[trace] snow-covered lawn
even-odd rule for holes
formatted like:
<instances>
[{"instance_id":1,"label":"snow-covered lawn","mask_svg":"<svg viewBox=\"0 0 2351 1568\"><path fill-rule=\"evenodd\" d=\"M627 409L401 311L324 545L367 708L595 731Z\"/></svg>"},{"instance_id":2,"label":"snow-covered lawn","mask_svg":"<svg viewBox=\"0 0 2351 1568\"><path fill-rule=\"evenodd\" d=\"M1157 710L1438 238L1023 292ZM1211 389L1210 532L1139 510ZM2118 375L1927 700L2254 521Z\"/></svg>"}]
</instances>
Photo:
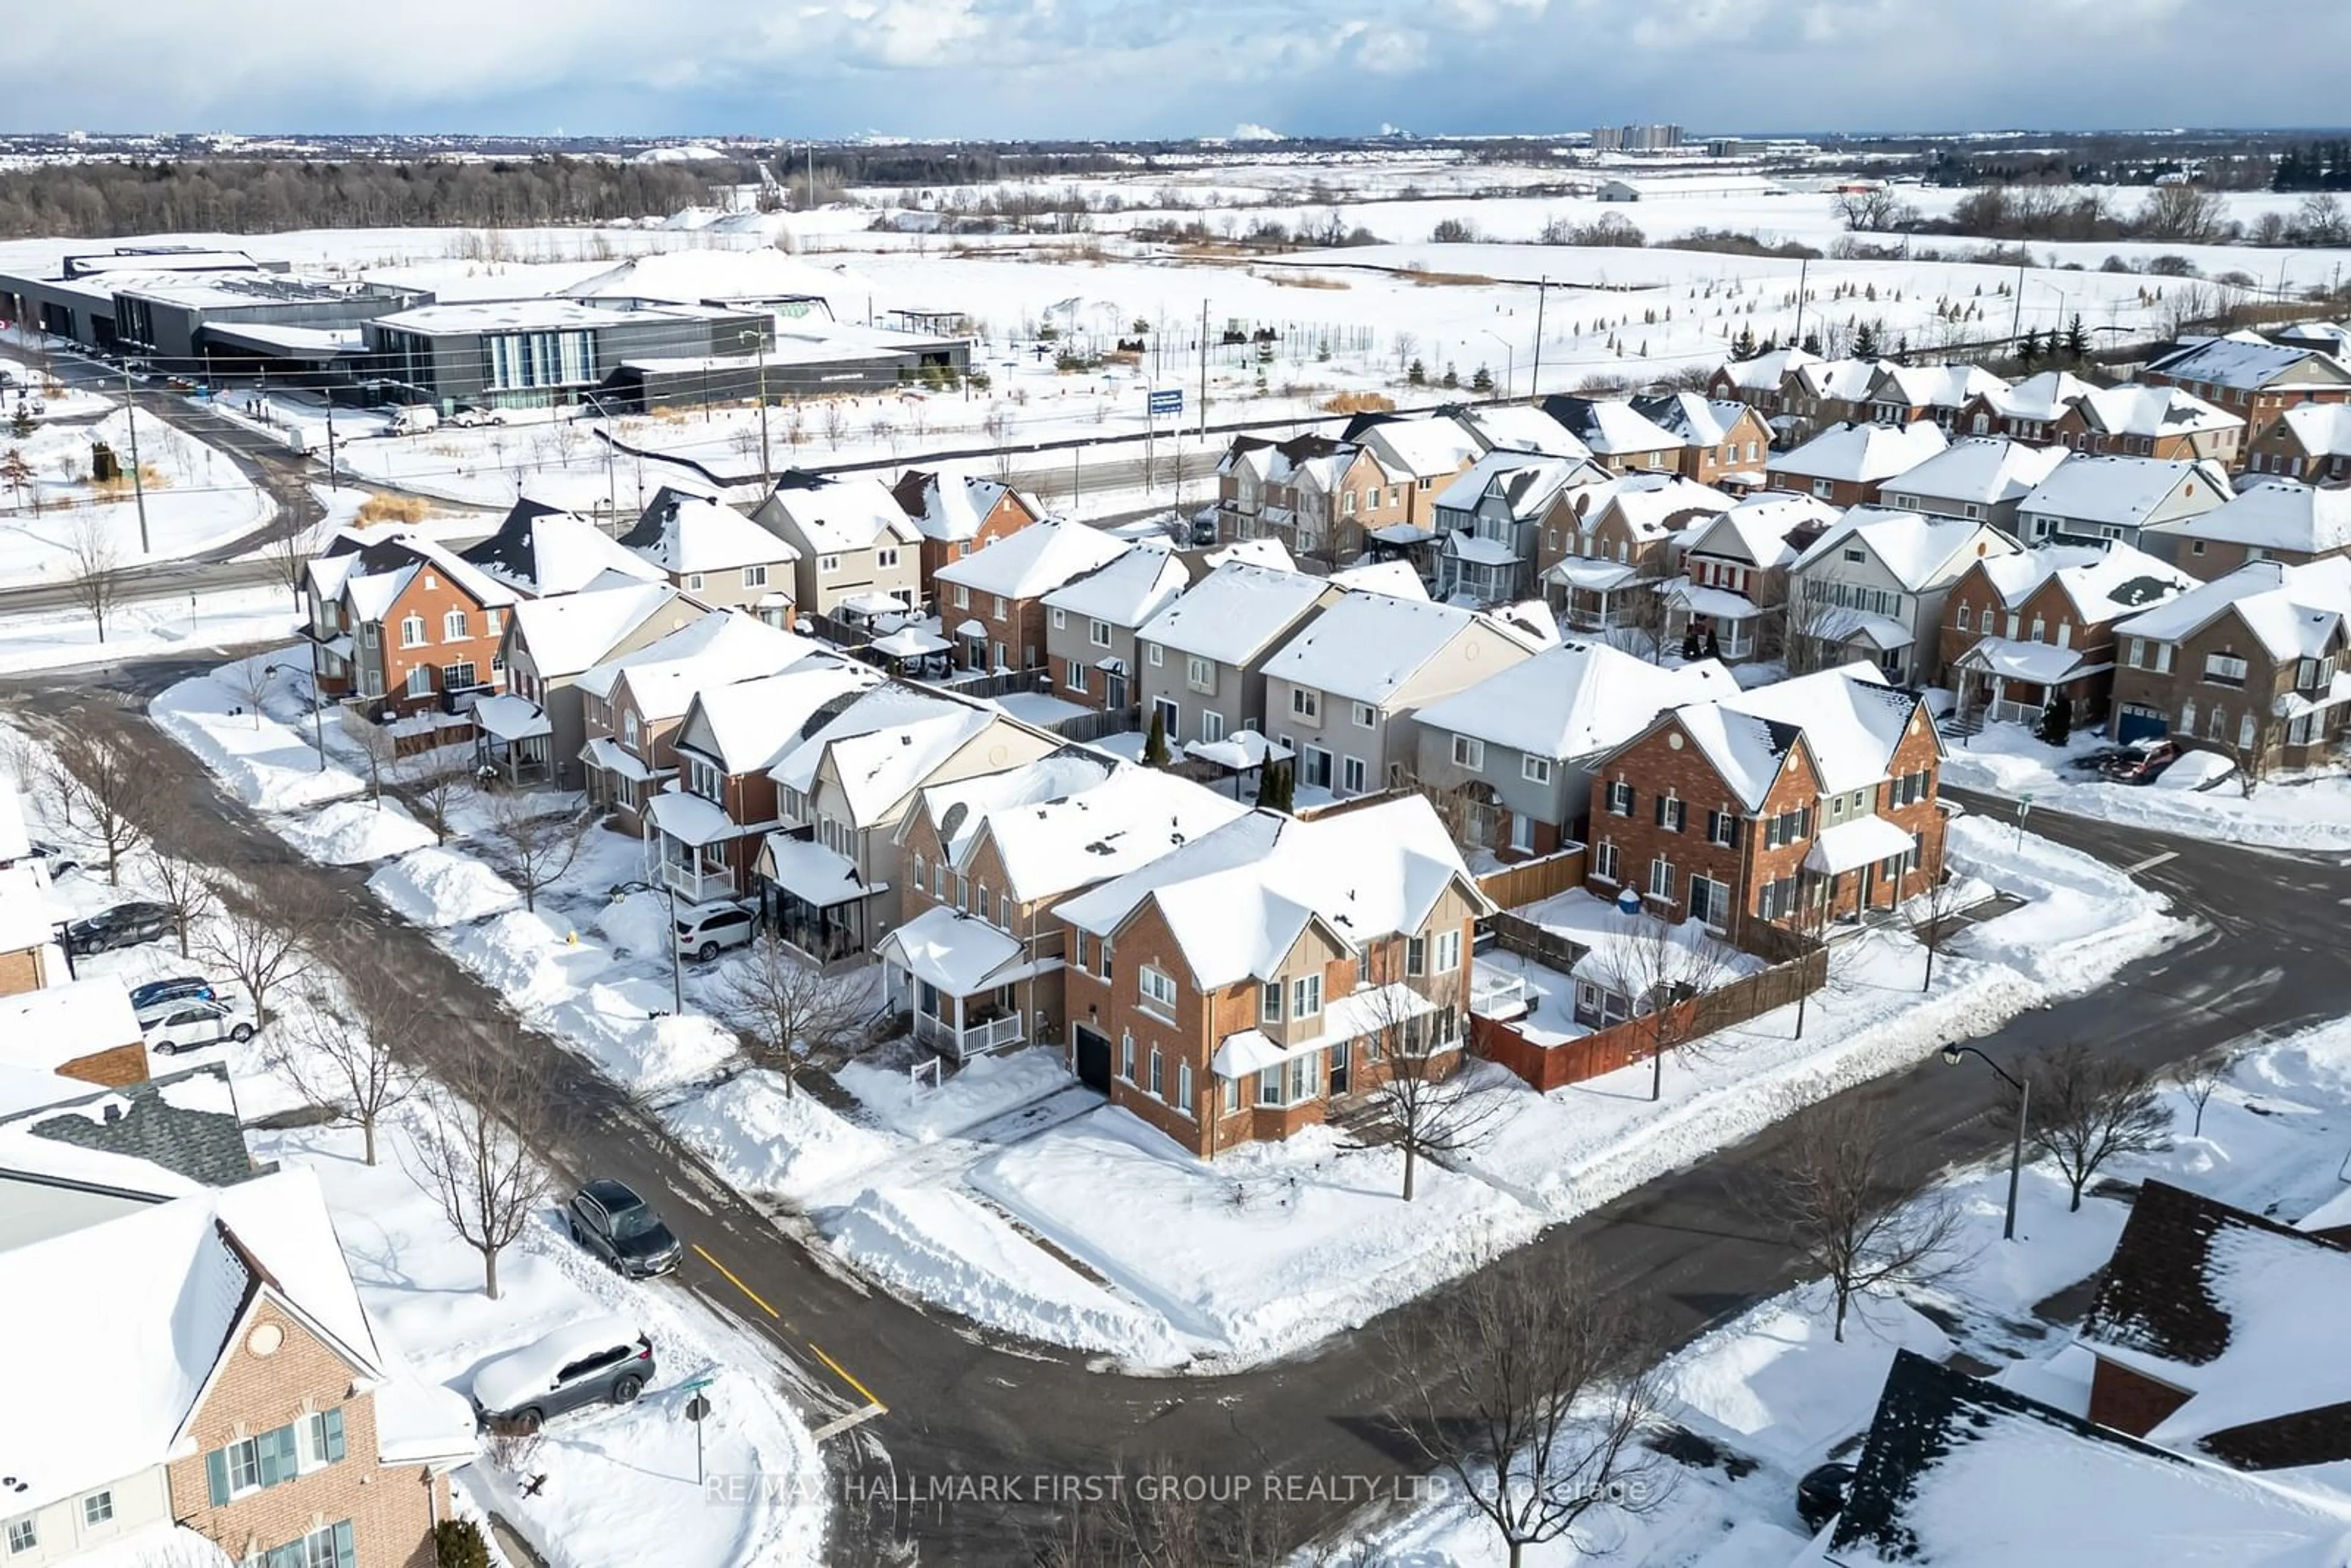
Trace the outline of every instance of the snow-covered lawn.
<instances>
[{"instance_id":1,"label":"snow-covered lawn","mask_svg":"<svg viewBox=\"0 0 2351 1568\"><path fill-rule=\"evenodd\" d=\"M320 754L314 741L314 726L307 711L310 665L307 653L298 647L256 654L171 686L152 700L148 712L159 727L203 761L223 789L248 806L276 813L296 812L361 795L367 788L361 778ZM268 671L258 709L248 692L246 671Z\"/></svg>"},{"instance_id":2,"label":"snow-covered lawn","mask_svg":"<svg viewBox=\"0 0 2351 1568\"><path fill-rule=\"evenodd\" d=\"M252 589L125 603L110 615L104 642L99 641L90 615L79 609L13 614L0 619L0 673L22 673L134 659L179 656L289 635L300 619L285 592L276 589Z\"/></svg>"},{"instance_id":3,"label":"snow-covered lawn","mask_svg":"<svg viewBox=\"0 0 2351 1568\"><path fill-rule=\"evenodd\" d=\"M2030 794L2032 808L2217 841L2277 848L2330 851L2351 849L2351 774L2337 771L2272 775L2246 796L2224 758L2193 750L2147 785L2110 782L2066 763L2105 743L2091 732L2077 732L2064 747L2051 747L2018 725L1996 724L1949 748L1941 775L1949 785L2019 799Z\"/></svg>"},{"instance_id":4,"label":"snow-covered lawn","mask_svg":"<svg viewBox=\"0 0 2351 1568\"><path fill-rule=\"evenodd\" d=\"M226 455L141 411L135 432L143 482L147 549L141 546L140 498L130 481L131 429L119 406L96 421L64 423L53 415L21 439L0 423L0 453L20 455L30 476L14 487L0 482L0 581L69 579L80 571L76 542L84 528L96 528L120 565L184 557L240 537L266 524L276 514L276 501L251 482ZM120 484L91 484L93 442L106 443L123 466Z\"/></svg>"}]
</instances>

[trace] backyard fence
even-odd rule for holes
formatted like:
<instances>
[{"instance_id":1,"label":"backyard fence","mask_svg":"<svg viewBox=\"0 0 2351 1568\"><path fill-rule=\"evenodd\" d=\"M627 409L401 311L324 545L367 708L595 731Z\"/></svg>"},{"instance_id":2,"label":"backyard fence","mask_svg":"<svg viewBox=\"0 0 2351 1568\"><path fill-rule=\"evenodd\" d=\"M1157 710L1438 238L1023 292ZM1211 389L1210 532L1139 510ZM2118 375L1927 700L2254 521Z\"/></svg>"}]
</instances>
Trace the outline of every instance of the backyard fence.
<instances>
[{"instance_id":1,"label":"backyard fence","mask_svg":"<svg viewBox=\"0 0 2351 1568\"><path fill-rule=\"evenodd\" d=\"M1476 877L1480 891L1502 911L1548 899L1583 883L1586 874L1586 848L1578 842L1535 859L1517 862Z\"/></svg>"}]
</instances>

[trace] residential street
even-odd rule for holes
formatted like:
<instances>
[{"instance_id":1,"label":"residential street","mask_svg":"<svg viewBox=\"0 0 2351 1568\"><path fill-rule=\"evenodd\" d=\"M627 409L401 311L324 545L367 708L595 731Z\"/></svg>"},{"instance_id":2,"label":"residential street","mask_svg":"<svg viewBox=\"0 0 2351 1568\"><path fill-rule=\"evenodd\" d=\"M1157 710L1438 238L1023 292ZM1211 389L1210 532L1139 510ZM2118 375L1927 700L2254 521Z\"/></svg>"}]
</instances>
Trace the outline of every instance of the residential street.
<instances>
[{"instance_id":1,"label":"residential street","mask_svg":"<svg viewBox=\"0 0 2351 1568\"><path fill-rule=\"evenodd\" d=\"M844 1495L832 1562L872 1562L904 1531L933 1562L1012 1562L1044 1533L1050 1516L1031 1501L903 1505L903 1498L949 1475L1099 1474L1124 1458L1191 1472L1332 1478L1407 1476L1420 1468L1384 1437L1381 1416L1388 1372L1381 1324L1337 1336L1311 1357L1228 1377L1121 1378L1065 1352L992 1345L965 1324L921 1312L841 1277L671 1138L655 1117L548 1037L523 1035L538 1072L570 1115L550 1158L570 1175L617 1176L653 1198L691 1249L678 1283L770 1336L804 1369L814 1426L865 1406L861 1388L889 1408L827 1443L836 1479L870 1490ZM2330 862L2129 831L2036 810L2032 830L2129 869L2210 928L2189 943L2121 971L2093 994L2024 1016L1977 1042L2003 1064L2066 1038L2084 1037L2148 1064L2175 1062L2236 1037L2351 1013L2351 970L2335 944L2351 873ZM1740 1193L1774 1143L1769 1134L1550 1231L1503 1266L1541 1270L1581 1248L1612 1288L1634 1292L1663 1341L1677 1343L1792 1281L1792 1259L1748 1216ZM179 780L186 809L154 825L167 847L232 872L264 863L307 864L250 812L216 792L200 763L144 719L146 698L214 662L155 662L0 684L0 701L51 723L114 729L147 765ZM352 916L327 938L337 966L378 966L448 1001L450 1026L413 1043L425 1066L495 1046L500 1003L481 984L366 893L364 869L308 868L346 894ZM2011 1102L1993 1073L1936 1061L1853 1092L1884 1103L1915 1179L2005 1146ZM1336 1522L1342 1504L1305 1503L1286 1523L1300 1539ZM1969 795L1964 804L1983 817L2011 819L2007 803ZM1405 1311L1446 1311L1444 1291Z\"/></svg>"}]
</instances>

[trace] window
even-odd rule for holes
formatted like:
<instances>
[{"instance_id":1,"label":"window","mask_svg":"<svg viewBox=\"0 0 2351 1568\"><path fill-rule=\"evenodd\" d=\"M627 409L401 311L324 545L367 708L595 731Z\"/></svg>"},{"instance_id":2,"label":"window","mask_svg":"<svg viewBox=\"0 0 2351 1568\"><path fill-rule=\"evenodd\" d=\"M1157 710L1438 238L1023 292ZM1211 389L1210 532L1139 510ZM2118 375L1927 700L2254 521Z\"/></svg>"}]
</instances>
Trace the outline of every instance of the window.
<instances>
[{"instance_id":1,"label":"window","mask_svg":"<svg viewBox=\"0 0 2351 1568\"><path fill-rule=\"evenodd\" d=\"M1120 1077L1131 1082L1134 1080L1135 1053L1134 1041L1131 1032L1123 1032L1121 1041L1120 1066Z\"/></svg>"},{"instance_id":2,"label":"window","mask_svg":"<svg viewBox=\"0 0 2351 1568\"><path fill-rule=\"evenodd\" d=\"M1177 1077L1177 1094L1176 1103L1186 1115L1194 1114L1195 1100L1194 1079L1194 1069L1189 1060L1178 1063Z\"/></svg>"},{"instance_id":3,"label":"window","mask_svg":"<svg viewBox=\"0 0 2351 1568\"><path fill-rule=\"evenodd\" d=\"M930 882L926 870L926 857L917 852L912 858L913 879L918 889L929 886Z\"/></svg>"},{"instance_id":4,"label":"window","mask_svg":"<svg viewBox=\"0 0 2351 1568\"><path fill-rule=\"evenodd\" d=\"M1648 895L1670 903L1674 896L1675 872L1671 862L1663 857L1656 857L1649 863Z\"/></svg>"},{"instance_id":5,"label":"window","mask_svg":"<svg viewBox=\"0 0 2351 1568\"><path fill-rule=\"evenodd\" d=\"M380 623L371 621L364 623L362 627L362 640L365 646L373 647L379 645L381 630Z\"/></svg>"},{"instance_id":6,"label":"window","mask_svg":"<svg viewBox=\"0 0 2351 1568\"><path fill-rule=\"evenodd\" d=\"M1290 692L1290 711L1293 716L1312 721L1319 721L1320 706L1320 692L1293 685Z\"/></svg>"},{"instance_id":7,"label":"window","mask_svg":"<svg viewBox=\"0 0 2351 1568\"><path fill-rule=\"evenodd\" d=\"M1113 942L1110 936L1106 936L1101 939L1098 953L1101 977L1107 981L1113 977Z\"/></svg>"},{"instance_id":8,"label":"window","mask_svg":"<svg viewBox=\"0 0 2351 1568\"><path fill-rule=\"evenodd\" d=\"M956 584L954 588L954 598L955 607L958 609L968 609L970 605L969 590L966 585Z\"/></svg>"},{"instance_id":9,"label":"window","mask_svg":"<svg viewBox=\"0 0 2351 1568\"><path fill-rule=\"evenodd\" d=\"M1220 1100L1223 1113L1227 1114L1237 1113L1241 1108L1242 1100L1240 1082L1236 1079L1226 1079L1221 1082Z\"/></svg>"},{"instance_id":10,"label":"window","mask_svg":"<svg viewBox=\"0 0 2351 1568\"><path fill-rule=\"evenodd\" d=\"M412 614L403 618L401 623L401 646L405 647L414 647L423 645L426 640L424 621L422 616Z\"/></svg>"},{"instance_id":11,"label":"window","mask_svg":"<svg viewBox=\"0 0 2351 1568\"><path fill-rule=\"evenodd\" d=\"M1004 597L1000 595L993 595L991 613L993 619L1001 620L1007 617L1007 605Z\"/></svg>"},{"instance_id":12,"label":"window","mask_svg":"<svg viewBox=\"0 0 2351 1568\"><path fill-rule=\"evenodd\" d=\"M1352 714L1353 721L1356 727L1369 729L1376 727L1378 716L1376 708L1370 705L1358 702L1352 705Z\"/></svg>"},{"instance_id":13,"label":"window","mask_svg":"<svg viewBox=\"0 0 2351 1568\"><path fill-rule=\"evenodd\" d=\"M488 608L484 611L485 632L488 635L497 635L501 630L501 612L496 608Z\"/></svg>"},{"instance_id":14,"label":"window","mask_svg":"<svg viewBox=\"0 0 2351 1568\"><path fill-rule=\"evenodd\" d=\"M1266 1069L1259 1073L1257 1102L1259 1105L1277 1106L1282 1103L1282 1071L1279 1066Z\"/></svg>"},{"instance_id":15,"label":"window","mask_svg":"<svg viewBox=\"0 0 2351 1568\"><path fill-rule=\"evenodd\" d=\"M1186 682L1193 689L1210 694L1215 688L1216 665L1214 661L1196 655L1186 655Z\"/></svg>"},{"instance_id":16,"label":"window","mask_svg":"<svg viewBox=\"0 0 2351 1568\"><path fill-rule=\"evenodd\" d=\"M40 1545L36 1517L29 1514L9 1521L6 1529L6 1540L10 1555L30 1552Z\"/></svg>"},{"instance_id":17,"label":"window","mask_svg":"<svg viewBox=\"0 0 2351 1568\"><path fill-rule=\"evenodd\" d=\"M111 1521L114 1516L114 1507L110 1490L86 1494L81 1500L84 1527L95 1527Z\"/></svg>"},{"instance_id":18,"label":"window","mask_svg":"<svg viewBox=\"0 0 2351 1568\"><path fill-rule=\"evenodd\" d=\"M1707 832L1708 841L1718 846L1731 847L1736 841L1738 817L1726 811L1711 810L1708 813Z\"/></svg>"},{"instance_id":19,"label":"window","mask_svg":"<svg viewBox=\"0 0 2351 1568\"><path fill-rule=\"evenodd\" d=\"M453 610L444 614L444 621L443 642L465 641L468 636L466 614L461 610Z\"/></svg>"},{"instance_id":20,"label":"window","mask_svg":"<svg viewBox=\"0 0 2351 1568\"><path fill-rule=\"evenodd\" d=\"M1592 848L1591 874L1593 880L1614 884L1619 881L1618 850L1613 841L1604 840Z\"/></svg>"},{"instance_id":21,"label":"window","mask_svg":"<svg viewBox=\"0 0 2351 1568\"><path fill-rule=\"evenodd\" d=\"M1283 1019L1283 987L1279 980L1265 982L1261 988L1260 1010L1260 1023L1279 1024Z\"/></svg>"},{"instance_id":22,"label":"window","mask_svg":"<svg viewBox=\"0 0 2351 1568\"><path fill-rule=\"evenodd\" d=\"M1367 786L1367 768L1364 760L1351 756L1343 758L1341 768L1341 789L1343 793L1353 795L1364 793Z\"/></svg>"},{"instance_id":23,"label":"window","mask_svg":"<svg viewBox=\"0 0 2351 1568\"><path fill-rule=\"evenodd\" d=\"M413 699L429 697L432 693L432 669L428 666L419 665L411 669L406 679L406 695Z\"/></svg>"},{"instance_id":24,"label":"window","mask_svg":"<svg viewBox=\"0 0 2351 1568\"><path fill-rule=\"evenodd\" d=\"M459 662L443 667L444 690L461 691L474 687L476 684L476 667L472 662Z\"/></svg>"},{"instance_id":25,"label":"window","mask_svg":"<svg viewBox=\"0 0 2351 1568\"><path fill-rule=\"evenodd\" d=\"M1522 757L1521 771L1523 779L1540 785L1546 785L1551 781L1552 763L1550 759L1529 755Z\"/></svg>"},{"instance_id":26,"label":"window","mask_svg":"<svg viewBox=\"0 0 2351 1568\"><path fill-rule=\"evenodd\" d=\"M745 589L762 588L768 584L768 567L763 563L743 567L741 574L741 584Z\"/></svg>"},{"instance_id":27,"label":"window","mask_svg":"<svg viewBox=\"0 0 2351 1568\"><path fill-rule=\"evenodd\" d=\"M1662 830L1677 833L1683 831L1686 818L1686 803L1670 794L1657 798L1655 811L1656 825Z\"/></svg>"},{"instance_id":28,"label":"window","mask_svg":"<svg viewBox=\"0 0 2351 1568\"><path fill-rule=\"evenodd\" d=\"M1523 853L1531 852L1533 846L1533 819L1522 813L1513 812L1510 817L1509 842L1511 851Z\"/></svg>"},{"instance_id":29,"label":"window","mask_svg":"<svg viewBox=\"0 0 2351 1568\"><path fill-rule=\"evenodd\" d=\"M1301 1103L1319 1093L1319 1054L1311 1052L1291 1060L1288 1064L1288 1101L1291 1103Z\"/></svg>"},{"instance_id":30,"label":"window","mask_svg":"<svg viewBox=\"0 0 2351 1568\"><path fill-rule=\"evenodd\" d=\"M2035 616L2031 623L2031 632L2029 640L2037 643L2045 642L2045 621L2043 617Z\"/></svg>"},{"instance_id":31,"label":"window","mask_svg":"<svg viewBox=\"0 0 2351 1568\"><path fill-rule=\"evenodd\" d=\"M1176 1009L1176 988L1173 978L1152 966L1141 966L1139 983L1144 1002L1172 1019Z\"/></svg>"},{"instance_id":32,"label":"window","mask_svg":"<svg viewBox=\"0 0 2351 1568\"><path fill-rule=\"evenodd\" d=\"M1332 754L1322 747L1309 746L1302 748L1300 780L1311 789L1328 789L1332 784Z\"/></svg>"},{"instance_id":33,"label":"window","mask_svg":"<svg viewBox=\"0 0 2351 1568\"><path fill-rule=\"evenodd\" d=\"M299 1439L299 1469L306 1470L342 1461L346 1452L343 1412L339 1408L310 1415L296 1425Z\"/></svg>"},{"instance_id":34,"label":"window","mask_svg":"<svg viewBox=\"0 0 2351 1568\"><path fill-rule=\"evenodd\" d=\"M1109 623L1099 620L1091 620L1089 623L1089 641L1092 646L1106 648L1111 645L1111 629Z\"/></svg>"},{"instance_id":35,"label":"window","mask_svg":"<svg viewBox=\"0 0 2351 1568\"><path fill-rule=\"evenodd\" d=\"M1955 616L1955 629L1964 632L1970 629L1970 608L1963 601L1957 606Z\"/></svg>"},{"instance_id":36,"label":"window","mask_svg":"<svg viewBox=\"0 0 2351 1568\"><path fill-rule=\"evenodd\" d=\"M900 551L895 548L880 548L875 550L875 567L879 570L888 570L896 568L900 561Z\"/></svg>"},{"instance_id":37,"label":"window","mask_svg":"<svg viewBox=\"0 0 2351 1568\"><path fill-rule=\"evenodd\" d=\"M1452 975L1460 968L1461 947L1461 932L1457 928L1437 932L1434 937L1432 972L1437 977Z\"/></svg>"},{"instance_id":38,"label":"window","mask_svg":"<svg viewBox=\"0 0 2351 1568\"><path fill-rule=\"evenodd\" d=\"M1225 716L1221 712L1212 709L1204 708L1201 715L1201 740L1212 744L1222 740L1225 733Z\"/></svg>"},{"instance_id":39,"label":"window","mask_svg":"<svg viewBox=\"0 0 2351 1568\"><path fill-rule=\"evenodd\" d=\"M1410 936L1405 939L1405 972L1408 976L1421 976L1426 972L1426 943L1425 937Z\"/></svg>"},{"instance_id":40,"label":"window","mask_svg":"<svg viewBox=\"0 0 2351 1568\"><path fill-rule=\"evenodd\" d=\"M1483 771L1483 741L1473 737L1457 735L1452 741L1452 757L1454 764L1473 772Z\"/></svg>"},{"instance_id":41,"label":"window","mask_svg":"<svg viewBox=\"0 0 2351 1568\"><path fill-rule=\"evenodd\" d=\"M1059 630L1066 628L1066 612L1062 608L1055 607L1050 611L1050 624L1053 629Z\"/></svg>"},{"instance_id":42,"label":"window","mask_svg":"<svg viewBox=\"0 0 2351 1568\"><path fill-rule=\"evenodd\" d=\"M2207 684L2232 687L2241 687L2245 683L2248 667L2245 659L2223 653L2215 653L2206 656L2204 679Z\"/></svg>"},{"instance_id":43,"label":"window","mask_svg":"<svg viewBox=\"0 0 2351 1568\"><path fill-rule=\"evenodd\" d=\"M351 1524L347 1521L319 1529L292 1542L261 1554L260 1568L351 1568L354 1559Z\"/></svg>"},{"instance_id":44,"label":"window","mask_svg":"<svg viewBox=\"0 0 2351 1568\"><path fill-rule=\"evenodd\" d=\"M698 591L705 587L705 575L700 572L686 573L684 587L690 591Z\"/></svg>"},{"instance_id":45,"label":"window","mask_svg":"<svg viewBox=\"0 0 2351 1568\"><path fill-rule=\"evenodd\" d=\"M1163 649L1161 644L1147 644L1147 664L1155 667L1163 664Z\"/></svg>"},{"instance_id":46,"label":"window","mask_svg":"<svg viewBox=\"0 0 2351 1568\"><path fill-rule=\"evenodd\" d=\"M1292 1018L1301 1020L1318 1016L1322 1009L1322 976L1315 975L1296 978L1291 988Z\"/></svg>"},{"instance_id":47,"label":"window","mask_svg":"<svg viewBox=\"0 0 2351 1568\"><path fill-rule=\"evenodd\" d=\"M1155 1045L1150 1053L1149 1067L1148 1092L1155 1098L1164 1098L1164 1082L1163 1054Z\"/></svg>"},{"instance_id":48,"label":"window","mask_svg":"<svg viewBox=\"0 0 2351 1568\"><path fill-rule=\"evenodd\" d=\"M1607 810L1614 815L1629 817L1634 808L1635 797L1632 786L1626 780L1619 779L1609 783L1606 792Z\"/></svg>"},{"instance_id":49,"label":"window","mask_svg":"<svg viewBox=\"0 0 2351 1568\"><path fill-rule=\"evenodd\" d=\"M1866 561L1866 551L1858 548L1846 548L1842 552L1843 559L1847 562L1855 563L1862 563Z\"/></svg>"},{"instance_id":50,"label":"window","mask_svg":"<svg viewBox=\"0 0 2351 1568\"><path fill-rule=\"evenodd\" d=\"M1087 686L1087 668L1081 661L1070 660L1064 663L1064 685L1066 690L1081 695L1086 694Z\"/></svg>"}]
</instances>

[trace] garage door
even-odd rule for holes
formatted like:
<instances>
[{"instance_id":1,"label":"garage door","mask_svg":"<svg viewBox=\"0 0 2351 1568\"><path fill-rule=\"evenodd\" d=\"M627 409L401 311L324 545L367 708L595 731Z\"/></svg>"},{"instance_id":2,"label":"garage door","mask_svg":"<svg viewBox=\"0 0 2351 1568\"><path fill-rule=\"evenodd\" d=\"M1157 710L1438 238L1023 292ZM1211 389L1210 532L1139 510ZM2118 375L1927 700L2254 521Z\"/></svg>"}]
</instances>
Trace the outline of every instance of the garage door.
<instances>
[{"instance_id":1,"label":"garage door","mask_svg":"<svg viewBox=\"0 0 2351 1568\"><path fill-rule=\"evenodd\" d=\"M1077 1025L1073 1030L1076 1045L1076 1070L1081 1082L1107 1094L1112 1083L1112 1043L1106 1036Z\"/></svg>"}]
</instances>

